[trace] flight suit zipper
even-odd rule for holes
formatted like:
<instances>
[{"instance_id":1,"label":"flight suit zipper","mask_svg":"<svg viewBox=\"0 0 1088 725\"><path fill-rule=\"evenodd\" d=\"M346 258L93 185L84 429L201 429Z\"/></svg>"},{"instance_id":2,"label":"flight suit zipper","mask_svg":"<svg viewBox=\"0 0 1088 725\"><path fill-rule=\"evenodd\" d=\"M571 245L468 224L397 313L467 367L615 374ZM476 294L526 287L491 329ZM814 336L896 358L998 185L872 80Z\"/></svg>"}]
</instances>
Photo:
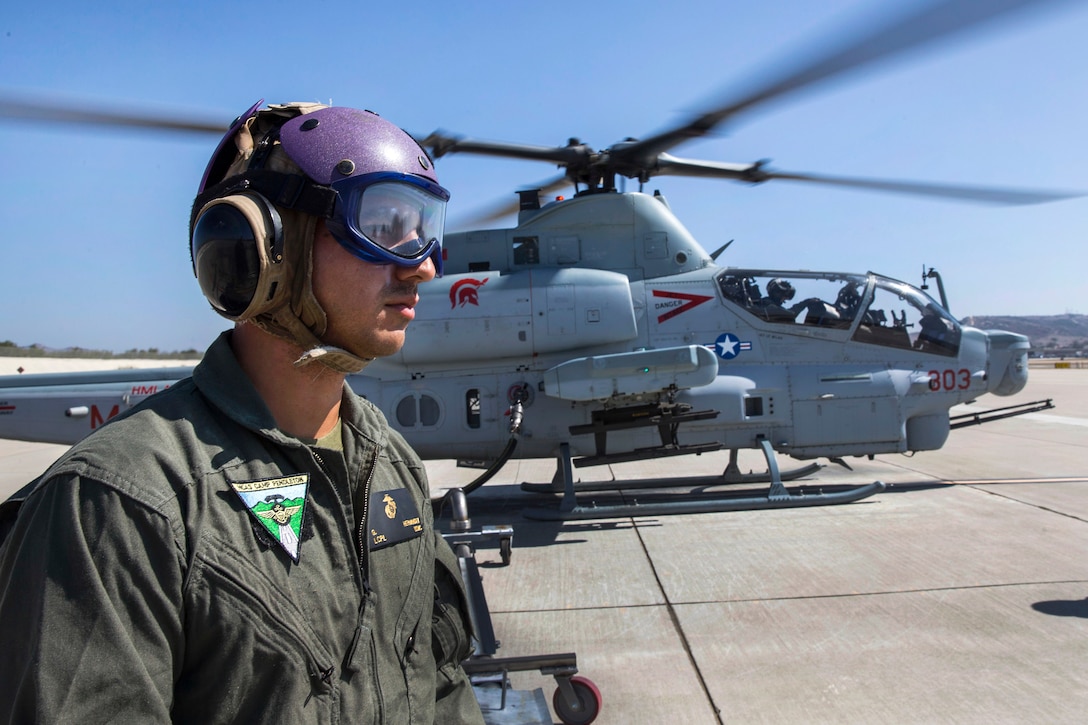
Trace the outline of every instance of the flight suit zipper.
<instances>
[{"instance_id":1,"label":"flight suit zipper","mask_svg":"<svg viewBox=\"0 0 1088 725\"><path fill-rule=\"evenodd\" d=\"M358 548L357 556L362 576L364 593L370 592L370 588L368 576L368 561L365 531L370 486L374 473L377 455L376 448L370 457L369 468L364 485L361 516L356 534L357 538L356 544ZM310 450L323 474L332 482L333 476L317 449L311 447Z\"/></svg>"},{"instance_id":2,"label":"flight suit zipper","mask_svg":"<svg viewBox=\"0 0 1088 725\"><path fill-rule=\"evenodd\" d=\"M363 576L364 588L368 593L370 589L369 580L369 548L366 533L370 492L372 481L376 467L378 452L376 445L370 456L367 475L364 484L362 499L362 510L357 532L357 541L359 548L359 563Z\"/></svg>"},{"instance_id":3,"label":"flight suit zipper","mask_svg":"<svg viewBox=\"0 0 1088 725\"><path fill-rule=\"evenodd\" d=\"M378 448L376 444L370 456L367 474L363 485L362 500L362 509L357 531L357 539L359 563L364 591L363 596L363 608L367 607L371 594L371 589L369 579L369 550L368 539L366 535L371 484L375 473L378 453ZM366 645L369 649L370 659L373 666L370 675L374 690L377 696L376 708L379 722L384 722L385 718L384 709L384 699L380 680L377 669L378 654L373 636L369 636ZM364 619L363 610L360 610L360 621Z\"/></svg>"}]
</instances>

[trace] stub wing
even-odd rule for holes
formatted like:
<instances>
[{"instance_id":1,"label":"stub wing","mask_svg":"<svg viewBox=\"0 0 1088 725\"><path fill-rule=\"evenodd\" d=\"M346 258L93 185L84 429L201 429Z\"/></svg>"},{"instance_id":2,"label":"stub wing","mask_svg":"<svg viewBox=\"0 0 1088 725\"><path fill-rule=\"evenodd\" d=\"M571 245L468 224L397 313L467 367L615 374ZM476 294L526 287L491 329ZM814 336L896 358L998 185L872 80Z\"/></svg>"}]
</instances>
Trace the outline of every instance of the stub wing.
<instances>
[{"instance_id":1,"label":"stub wing","mask_svg":"<svg viewBox=\"0 0 1088 725\"><path fill-rule=\"evenodd\" d=\"M26 374L0 377L0 438L48 443L73 444L107 421L150 395L167 388L193 373L190 367Z\"/></svg>"},{"instance_id":2,"label":"stub wing","mask_svg":"<svg viewBox=\"0 0 1088 725\"><path fill-rule=\"evenodd\" d=\"M562 400L580 401L602 400L614 397L640 395L676 389L687 389L708 385L716 378L718 371L718 358L710 349L697 345L638 351L573 359L555 366L544 373L545 394Z\"/></svg>"}]
</instances>

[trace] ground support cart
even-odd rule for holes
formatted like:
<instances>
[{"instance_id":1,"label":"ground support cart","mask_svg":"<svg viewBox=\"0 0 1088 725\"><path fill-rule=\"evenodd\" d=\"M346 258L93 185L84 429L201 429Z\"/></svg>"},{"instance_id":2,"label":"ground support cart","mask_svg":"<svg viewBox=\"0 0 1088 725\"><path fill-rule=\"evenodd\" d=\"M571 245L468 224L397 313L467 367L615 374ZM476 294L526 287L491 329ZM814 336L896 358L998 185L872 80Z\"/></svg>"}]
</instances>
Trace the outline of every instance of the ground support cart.
<instances>
[{"instance_id":1,"label":"ground support cart","mask_svg":"<svg viewBox=\"0 0 1088 725\"><path fill-rule=\"evenodd\" d=\"M510 565L514 529L510 525L485 526L473 531L462 489L453 489L445 496L452 510L451 532L442 534L458 557L462 578L465 584L475 637L475 652L464 664L488 725L548 725L552 723L543 690L513 690L509 678L510 673L537 670L543 675L554 677L557 686L552 699L552 708L564 725L587 725L596 719L602 704L601 692L591 680L577 675L577 659L574 653L535 655L516 657L497 657L500 642L496 639L475 553L477 543L498 541L503 565Z\"/></svg>"}]
</instances>

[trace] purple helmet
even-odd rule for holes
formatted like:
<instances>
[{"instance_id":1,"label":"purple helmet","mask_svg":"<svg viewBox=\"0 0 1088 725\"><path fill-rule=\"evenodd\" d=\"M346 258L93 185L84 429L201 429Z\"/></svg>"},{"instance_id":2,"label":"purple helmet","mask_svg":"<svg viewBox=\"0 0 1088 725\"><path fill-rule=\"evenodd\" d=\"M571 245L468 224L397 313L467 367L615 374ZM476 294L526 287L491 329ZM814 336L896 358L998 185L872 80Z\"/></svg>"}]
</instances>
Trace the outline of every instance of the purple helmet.
<instances>
[{"instance_id":1,"label":"purple helmet","mask_svg":"<svg viewBox=\"0 0 1088 725\"><path fill-rule=\"evenodd\" d=\"M419 176L435 184L438 180L429 157L414 139L400 128L369 111L340 107L328 107L290 119L280 128L280 141L284 150L306 175L319 184L331 186L335 182L350 177L379 172L394 172Z\"/></svg>"}]
</instances>

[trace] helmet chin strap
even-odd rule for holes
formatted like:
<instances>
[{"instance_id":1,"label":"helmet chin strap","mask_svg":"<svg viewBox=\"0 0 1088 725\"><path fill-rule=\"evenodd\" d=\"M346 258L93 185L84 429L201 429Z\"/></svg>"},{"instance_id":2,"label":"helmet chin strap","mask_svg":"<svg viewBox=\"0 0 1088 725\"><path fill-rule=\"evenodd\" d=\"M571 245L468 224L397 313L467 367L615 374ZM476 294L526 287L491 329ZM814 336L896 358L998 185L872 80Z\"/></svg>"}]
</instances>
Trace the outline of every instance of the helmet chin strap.
<instances>
[{"instance_id":1,"label":"helmet chin strap","mask_svg":"<svg viewBox=\"0 0 1088 725\"><path fill-rule=\"evenodd\" d=\"M341 348L330 346L318 346L307 351L293 364L298 368L315 361L320 363L338 373L352 374L360 372L373 359L361 358Z\"/></svg>"},{"instance_id":2,"label":"helmet chin strap","mask_svg":"<svg viewBox=\"0 0 1088 725\"><path fill-rule=\"evenodd\" d=\"M312 253L318 219L297 209L279 209L285 233L285 263L288 267L285 283L291 285L291 294L277 307L257 315L250 320L261 329L300 348L305 352L293 363L297 368L317 362L337 373L350 374L359 372L371 362L373 358L362 358L342 348L326 344L321 338L326 332L328 318L312 290Z\"/></svg>"},{"instance_id":3,"label":"helmet chin strap","mask_svg":"<svg viewBox=\"0 0 1088 725\"><path fill-rule=\"evenodd\" d=\"M322 341L287 308L273 315L275 324L268 324L270 320L255 318L251 321L266 332L300 347L305 352L293 363L297 368L316 362L338 373L345 374L360 373L374 358L362 358L342 348L326 344Z\"/></svg>"}]
</instances>

